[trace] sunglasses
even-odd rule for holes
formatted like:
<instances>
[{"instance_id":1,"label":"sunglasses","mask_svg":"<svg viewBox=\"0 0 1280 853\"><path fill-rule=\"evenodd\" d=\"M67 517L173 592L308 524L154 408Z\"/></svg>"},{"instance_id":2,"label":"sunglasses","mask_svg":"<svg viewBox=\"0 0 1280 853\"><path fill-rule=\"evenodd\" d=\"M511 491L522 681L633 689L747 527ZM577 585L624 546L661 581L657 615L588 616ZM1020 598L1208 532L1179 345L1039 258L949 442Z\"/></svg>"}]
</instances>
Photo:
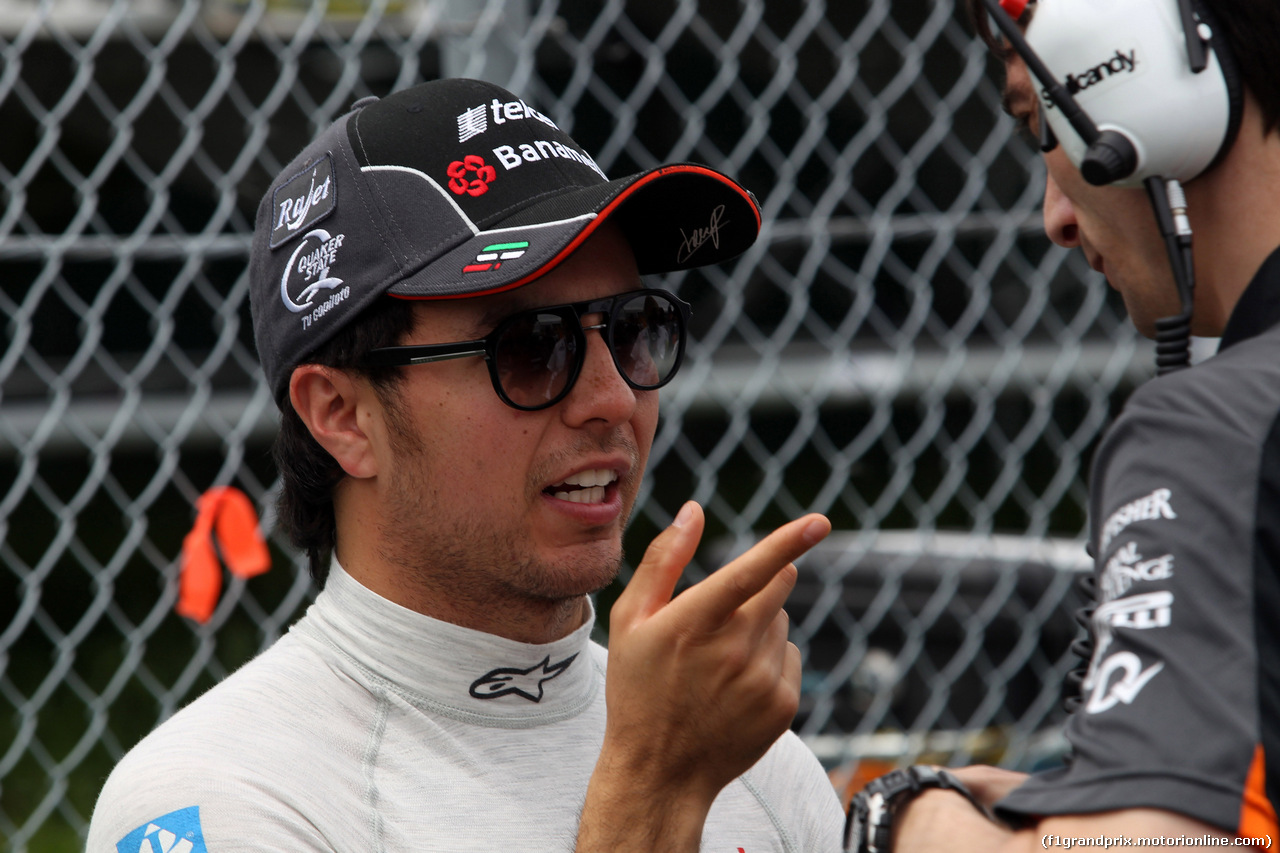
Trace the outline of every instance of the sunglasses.
<instances>
[{"instance_id":1,"label":"sunglasses","mask_svg":"<svg viewBox=\"0 0 1280 853\"><path fill-rule=\"evenodd\" d=\"M1045 153L1051 152L1057 147L1058 141L1054 133L1047 120L1044 107L1040 105L1038 119L1038 139L1040 150Z\"/></svg>"},{"instance_id":2,"label":"sunglasses","mask_svg":"<svg viewBox=\"0 0 1280 853\"><path fill-rule=\"evenodd\" d=\"M505 318L483 339L449 343L385 347L371 350L364 361L367 366L406 366L481 355L486 359L493 387L504 403L519 410L534 411L555 405L570 392L582 369L587 350L586 331L599 330L623 379L635 390L653 390L663 386L675 375L683 359L690 305L661 289L645 289L603 298L522 311ZM581 318L594 314L604 315L601 323L584 326Z\"/></svg>"}]
</instances>

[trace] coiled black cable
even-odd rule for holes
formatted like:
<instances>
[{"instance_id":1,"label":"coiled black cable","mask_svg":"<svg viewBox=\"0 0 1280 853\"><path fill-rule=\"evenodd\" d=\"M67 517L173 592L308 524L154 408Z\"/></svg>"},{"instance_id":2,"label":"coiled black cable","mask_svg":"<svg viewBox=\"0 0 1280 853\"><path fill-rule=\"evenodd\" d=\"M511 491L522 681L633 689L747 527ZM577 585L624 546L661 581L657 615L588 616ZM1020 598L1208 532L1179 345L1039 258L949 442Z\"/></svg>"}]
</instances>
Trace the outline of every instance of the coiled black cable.
<instances>
[{"instance_id":1,"label":"coiled black cable","mask_svg":"<svg viewBox=\"0 0 1280 853\"><path fill-rule=\"evenodd\" d=\"M1181 312L1176 315L1155 320L1157 376L1163 375L1189 366L1192 312L1194 291L1194 269L1191 245L1192 237L1186 214L1186 198L1178 181L1166 181L1157 175L1146 179L1144 183L1164 241L1181 304Z\"/></svg>"},{"instance_id":2,"label":"coiled black cable","mask_svg":"<svg viewBox=\"0 0 1280 853\"><path fill-rule=\"evenodd\" d=\"M1155 320L1156 361L1157 375L1160 376L1190 366L1191 317L1188 312L1178 315Z\"/></svg>"},{"instance_id":3,"label":"coiled black cable","mask_svg":"<svg viewBox=\"0 0 1280 853\"><path fill-rule=\"evenodd\" d=\"M1094 641L1092 619L1096 607L1097 581L1094 573L1090 572L1078 578L1077 585L1086 603L1075 612L1075 620L1086 632L1071 644L1070 651L1080 659L1079 664L1064 677L1063 706L1068 713L1074 713L1084 701L1083 685L1091 663L1094 647Z\"/></svg>"}]
</instances>

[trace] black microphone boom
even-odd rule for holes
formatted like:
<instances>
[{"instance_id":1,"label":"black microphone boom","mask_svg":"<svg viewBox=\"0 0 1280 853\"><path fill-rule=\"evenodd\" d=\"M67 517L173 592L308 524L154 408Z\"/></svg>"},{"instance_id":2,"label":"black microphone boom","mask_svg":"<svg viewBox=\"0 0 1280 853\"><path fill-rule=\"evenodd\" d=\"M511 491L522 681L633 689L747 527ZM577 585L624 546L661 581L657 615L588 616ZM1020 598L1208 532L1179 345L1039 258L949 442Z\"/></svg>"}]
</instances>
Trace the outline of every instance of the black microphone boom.
<instances>
[{"instance_id":1,"label":"black microphone boom","mask_svg":"<svg viewBox=\"0 0 1280 853\"><path fill-rule=\"evenodd\" d=\"M1049 98L1060 110L1087 147L1080 169L1085 180L1096 186L1108 185L1132 175L1137 168L1137 152L1130 140L1115 130L1100 131L1096 125L1071 94L1057 79L1027 42L1016 22L999 4L999 0L983 0L996 24L1042 86Z\"/></svg>"}]
</instances>

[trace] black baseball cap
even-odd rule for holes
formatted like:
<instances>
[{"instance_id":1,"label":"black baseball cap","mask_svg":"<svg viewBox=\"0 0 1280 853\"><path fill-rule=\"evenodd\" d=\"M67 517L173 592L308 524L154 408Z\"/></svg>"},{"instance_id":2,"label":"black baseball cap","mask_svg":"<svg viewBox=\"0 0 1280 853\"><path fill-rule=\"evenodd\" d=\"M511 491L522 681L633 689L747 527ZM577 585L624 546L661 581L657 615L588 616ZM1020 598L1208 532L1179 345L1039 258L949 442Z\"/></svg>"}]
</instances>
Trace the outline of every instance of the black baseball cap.
<instances>
[{"instance_id":1,"label":"black baseball cap","mask_svg":"<svg viewBox=\"0 0 1280 853\"><path fill-rule=\"evenodd\" d=\"M753 194L722 173L693 163L668 165L609 181L590 155L544 115L505 89L479 80L447 79L420 84L381 99L362 99L301 152L273 182L258 207L250 261L251 311L259 356L275 399L283 406L292 369L382 295L423 300L468 297L513 289L544 275L571 254L605 219L618 224L632 247L641 274L671 272L725 261L745 251L756 240L762 218Z\"/></svg>"}]
</instances>

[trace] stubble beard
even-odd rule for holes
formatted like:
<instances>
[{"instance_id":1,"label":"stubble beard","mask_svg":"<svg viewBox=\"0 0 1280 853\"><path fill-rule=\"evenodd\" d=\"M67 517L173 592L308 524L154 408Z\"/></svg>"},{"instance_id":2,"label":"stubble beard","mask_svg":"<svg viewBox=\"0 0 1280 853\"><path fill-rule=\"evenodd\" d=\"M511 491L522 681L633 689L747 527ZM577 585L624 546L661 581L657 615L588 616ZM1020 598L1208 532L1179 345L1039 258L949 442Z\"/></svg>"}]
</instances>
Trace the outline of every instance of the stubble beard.
<instances>
[{"instance_id":1,"label":"stubble beard","mask_svg":"<svg viewBox=\"0 0 1280 853\"><path fill-rule=\"evenodd\" d=\"M524 531L495 527L494 518L460 515L451 506L451 483L425 482L420 472L430 469L430 451L393 407L388 407L391 444L399 459L390 476L388 498L379 549L381 557L402 569L401 579L413 595L444 596L453 608L465 605L483 611L500 612L516 603L543 609L562 607L605 588L618 576L623 560L621 533L626 529L640 473L638 448L622 435L598 441L584 440L561 456L572 457L586 452L624 449L633 460L630 472L616 486L629 496L613 542L598 541L552 562L534 553ZM537 486L559 462L551 458L532 473L525 497L526 505L542 498Z\"/></svg>"}]
</instances>

